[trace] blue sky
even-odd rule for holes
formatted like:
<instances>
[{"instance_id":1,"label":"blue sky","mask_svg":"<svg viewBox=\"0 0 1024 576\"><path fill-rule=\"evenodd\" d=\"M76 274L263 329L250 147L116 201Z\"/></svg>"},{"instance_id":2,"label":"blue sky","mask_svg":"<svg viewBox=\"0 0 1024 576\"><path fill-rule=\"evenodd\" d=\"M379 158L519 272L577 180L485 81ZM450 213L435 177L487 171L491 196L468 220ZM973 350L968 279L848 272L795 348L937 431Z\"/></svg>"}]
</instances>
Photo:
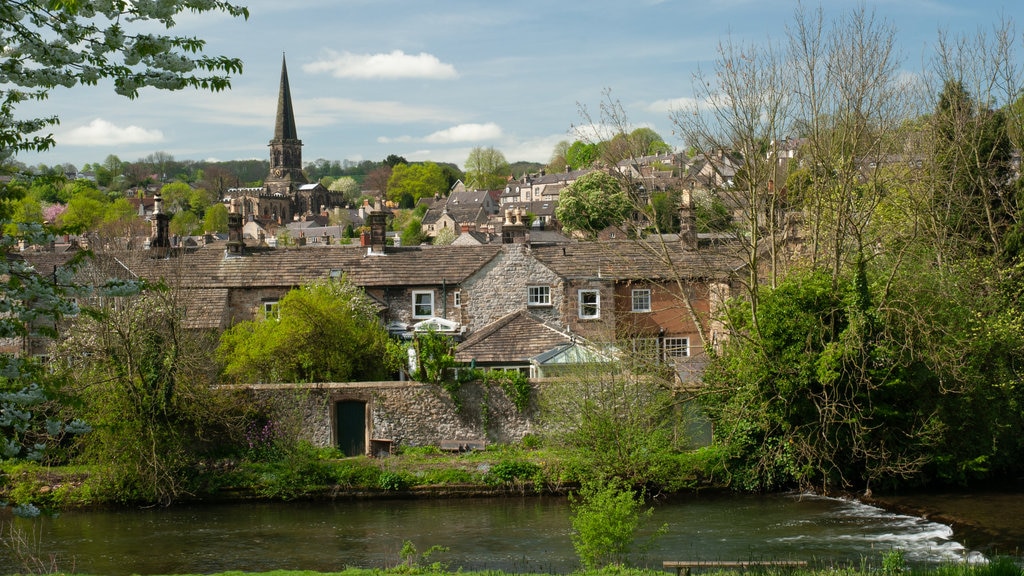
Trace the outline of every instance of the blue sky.
<instances>
[{"instance_id":1,"label":"blue sky","mask_svg":"<svg viewBox=\"0 0 1024 576\"><path fill-rule=\"evenodd\" d=\"M632 124L656 129L671 145L681 147L668 118L673 103L692 96L692 75L699 67L711 71L718 43L727 38L748 43L784 39L796 0L518 0L514 2L494 0L251 0L249 21L217 15L182 16L175 31L207 39L209 53L241 57L245 67L228 92L213 94L195 91L163 92L148 88L134 101L117 96L106 86L59 89L43 104L22 105L21 114L59 115L58 147L42 155L21 154L18 159L28 164L101 162L109 153L131 162L159 150L182 160L266 159L273 130L282 54L286 56L303 160L379 160L393 153L409 159L463 163L474 146L493 146L509 160L547 162L557 141L572 140L571 127L582 123L579 104L596 111L606 89L622 104ZM917 72L940 31L971 34L993 27L1004 15L1017 21L1017 47L1024 32L1024 4L1019 0L865 0L865 6L897 27L905 70ZM860 5L860 0L822 0L827 15L834 16Z\"/></svg>"}]
</instances>

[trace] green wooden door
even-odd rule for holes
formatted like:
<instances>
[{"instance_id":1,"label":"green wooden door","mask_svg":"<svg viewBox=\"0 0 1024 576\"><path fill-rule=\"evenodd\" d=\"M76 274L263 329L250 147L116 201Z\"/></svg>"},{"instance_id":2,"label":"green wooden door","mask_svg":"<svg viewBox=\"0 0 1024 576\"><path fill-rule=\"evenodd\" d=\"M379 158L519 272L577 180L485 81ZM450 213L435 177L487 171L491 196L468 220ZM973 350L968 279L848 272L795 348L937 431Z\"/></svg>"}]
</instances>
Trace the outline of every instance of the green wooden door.
<instances>
[{"instance_id":1,"label":"green wooden door","mask_svg":"<svg viewBox=\"0 0 1024 576\"><path fill-rule=\"evenodd\" d=\"M359 401L341 401L336 403L336 415L337 437L338 446L346 456L356 456L366 454L366 403Z\"/></svg>"}]
</instances>

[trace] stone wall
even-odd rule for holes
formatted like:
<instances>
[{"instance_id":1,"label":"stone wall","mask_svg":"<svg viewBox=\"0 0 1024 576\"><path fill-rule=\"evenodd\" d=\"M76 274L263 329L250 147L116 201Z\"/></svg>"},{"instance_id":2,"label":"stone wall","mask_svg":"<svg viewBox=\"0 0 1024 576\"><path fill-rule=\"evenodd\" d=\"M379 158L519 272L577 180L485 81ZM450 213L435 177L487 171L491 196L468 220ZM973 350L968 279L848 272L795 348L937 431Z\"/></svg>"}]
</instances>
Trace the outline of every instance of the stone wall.
<instances>
[{"instance_id":1,"label":"stone wall","mask_svg":"<svg viewBox=\"0 0 1024 576\"><path fill-rule=\"evenodd\" d=\"M509 244L502 247L503 251L463 283L463 322L471 331L479 329L507 315L527 308L527 290L529 286L550 286L550 306L530 306L530 311L536 316L544 320L558 323L562 322L565 309L564 282L560 277L531 255L529 246L524 244Z\"/></svg>"},{"instance_id":2,"label":"stone wall","mask_svg":"<svg viewBox=\"0 0 1024 576\"><path fill-rule=\"evenodd\" d=\"M367 414L367 439L389 440L396 446L438 445L444 441L461 440L484 441L488 443L509 443L519 441L533 429L536 407L532 406L524 413L520 413L499 387L473 383L464 384L459 394L463 405L459 411L446 391L437 386L410 381L406 382L379 382L300 384L272 384L252 385L247 388L257 401L264 401L273 407L274 419L286 427L297 426L303 438L318 446L337 446L335 404L345 401L365 402Z\"/></svg>"}]
</instances>

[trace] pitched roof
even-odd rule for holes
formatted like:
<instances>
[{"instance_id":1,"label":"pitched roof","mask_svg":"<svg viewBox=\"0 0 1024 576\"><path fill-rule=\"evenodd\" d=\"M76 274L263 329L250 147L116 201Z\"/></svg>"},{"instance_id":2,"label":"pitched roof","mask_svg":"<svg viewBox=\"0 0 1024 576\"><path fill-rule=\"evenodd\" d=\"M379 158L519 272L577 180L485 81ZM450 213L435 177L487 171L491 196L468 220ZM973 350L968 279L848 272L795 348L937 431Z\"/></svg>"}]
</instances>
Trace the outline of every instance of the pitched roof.
<instances>
[{"instance_id":1,"label":"pitched roof","mask_svg":"<svg viewBox=\"0 0 1024 576\"><path fill-rule=\"evenodd\" d=\"M476 331L456 348L456 360L463 362L474 361L492 363L502 362L527 363L532 358L559 346L572 342L572 337L544 323L524 309L505 316Z\"/></svg>"},{"instance_id":2,"label":"pitched roof","mask_svg":"<svg viewBox=\"0 0 1024 576\"><path fill-rule=\"evenodd\" d=\"M183 324L185 328L196 329L225 329L230 326L226 313L228 306L228 298L229 290L225 288L205 288L203 289L186 289L181 300L184 304L184 319Z\"/></svg>"},{"instance_id":3,"label":"pitched roof","mask_svg":"<svg viewBox=\"0 0 1024 576\"><path fill-rule=\"evenodd\" d=\"M144 252L127 264L137 275L151 279L165 278L169 282L195 288L246 287L286 287L297 286L315 279L329 277L332 271L339 270L357 285L365 287L421 286L459 283L488 262L499 252L500 246L443 247L444 252L433 253L438 247L408 247L389 249L386 255L367 255L365 248L350 245L308 246L301 248L267 249L247 248L244 256L229 257L225 255L222 244L212 244L189 254L163 259L149 259Z\"/></svg>"},{"instance_id":4,"label":"pitched roof","mask_svg":"<svg viewBox=\"0 0 1024 576\"><path fill-rule=\"evenodd\" d=\"M624 240L620 241L580 242L551 246L535 246L533 252L536 258L564 278L607 278L619 280L672 280L678 275L683 278L711 278L724 279L743 266L744 262L736 245L715 246L699 250L686 250L677 243L662 243L657 241Z\"/></svg>"}]
</instances>

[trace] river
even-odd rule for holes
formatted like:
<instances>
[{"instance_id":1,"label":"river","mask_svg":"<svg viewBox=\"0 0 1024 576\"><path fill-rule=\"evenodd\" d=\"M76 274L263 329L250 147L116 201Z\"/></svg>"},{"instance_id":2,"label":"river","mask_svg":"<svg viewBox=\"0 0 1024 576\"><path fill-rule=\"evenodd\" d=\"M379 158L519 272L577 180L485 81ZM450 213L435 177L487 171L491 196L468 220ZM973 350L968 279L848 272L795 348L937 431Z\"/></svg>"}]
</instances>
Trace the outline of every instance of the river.
<instances>
[{"instance_id":1,"label":"river","mask_svg":"<svg viewBox=\"0 0 1024 576\"><path fill-rule=\"evenodd\" d=\"M279 569L339 570L347 566L380 567L397 565L404 541L410 541L422 552L433 546L447 547L447 552L433 554L429 560L446 563L451 569L500 569L517 572L570 572L579 567L571 545L569 512L565 499L538 496L449 500L391 500L193 505L154 509L67 512L55 518L23 519L4 518L6 547L0 551L0 573L24 570L9 538L12 524L33 554L61 570L115 576L135 574L202 573L225 570L260 571ZM875 562L887 551L900 548L911 563L935 563L982 559L982 555L959 542L948 525L851 501L804 495L776 495L766 496L681 496L656 504L653 525L667 524L668 532L632 558L634 564L659 567L663 560L728 560L781 559L806 560L816 564Z\"/></svg>"}]
</instances>

